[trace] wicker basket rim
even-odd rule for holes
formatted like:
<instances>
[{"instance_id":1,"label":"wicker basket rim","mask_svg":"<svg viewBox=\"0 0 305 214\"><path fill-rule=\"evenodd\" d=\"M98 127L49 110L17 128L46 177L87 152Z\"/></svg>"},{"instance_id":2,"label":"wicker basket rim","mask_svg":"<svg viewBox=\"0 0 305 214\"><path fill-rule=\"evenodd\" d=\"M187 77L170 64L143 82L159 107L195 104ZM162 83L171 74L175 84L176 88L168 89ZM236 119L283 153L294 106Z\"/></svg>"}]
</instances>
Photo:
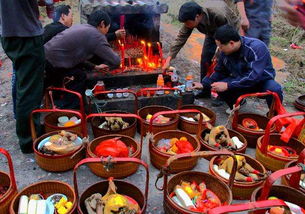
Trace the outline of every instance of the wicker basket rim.
<instances>
[{"instance_id":1,"label":"wicker basket rim","mask_svg":"<svg viewBox=\"0 0 305 214\"><path fill-rule=\"evenodd\" d=\"M130 129L136 125L137 120L135 118L131 118L129 119L133 119L132 125L131 123L128 127L118 130L115 131L103 129L98 127L98 126L93 123L93 120L97 118L102 118L103 116L101 117L92 117L90 123L91 121L91 125L96 128L100 129L104 131L115 132L119 132Z\"/></svg>"},{"instance_id":2,"label":"wicker basket rim","mask_svg":"<svg viewBox=\"0 0 305 214\"><path fill-rule=\"evenodd\" d=\"M138 189L141 194L142 195L144 200L143 199L144 204L143 202L143 207L146 207L147 205L147 199L146 199L144 194L143 193L138 187L131 183L127 182L123 180L117 179L113 179L114 182L120 182L125 183L129 185L131 185L135 188ZM106 180L102 181L100 181L93 184L86 188L81 194L79 198L80 199L85 192L89 189L95 185L102 183L109 182ZM78 210L82 210L80 208L80 200L78 200L77 205Z\"/></svg>"},{"instance_id":3,"label":"wicker basket rim","mask_svg":"<svg viewBox=\"0 0 305 214\"><path fill-rule=\"evenodd\" d=\"M208 176L215 180L215 182L217 182L219 183L228 190L229 196L228 200L228 204L230 204L232 203L233 195L231 190L226 183L221 180L218 179L214 176L205 172L195 171L182 171L184 172L180 172L172 176L168 181L169 184L176 176L180 176L184 174L194 173L201 174L203 178L204 177ZM187 213L201 213L199 212L191 211L179 206L179 208ZM168 191L168 194L166 196L167 200L176 205L169 196L170 193ZM164 200L166 200L165 198ZM168 185L167 186L168 188Z\"/></svg>"},{"instance_id":4,"label":"wicker basket rim","mask_svg":"<svg viewBox=\"0 0 305 214\"><path fill-rule=\"evenodd\" d=\"M91 149L91 144L92 146L93 141L100 140L107 137L107 138L110 137L114 137L112 138L119 137L123 137L127 138L132 141L137 145L137 149L136 150L130 157L130 158L135 157L137 157L139 153L140 153L142 148L140 148L140 144L137 142L132 138L130 136L117 134L112 134L108 135L100 136L94 139L88 143L87 148L87 152L90 157L97 157L93 152Z\"/></svg>"},{"instance_id":5,"label":"wicker basket rim","mask_svg":"<svg viewBox=\"0 0 305 214\"><path fill-rule=\"evenodd\" d=\"M287 161L285 162L290 161L292 161L298 159L299 156L291 157L285 157L278 155L275 154L271 152L267 151L267 154L263 154L261 151L261 144L263 143L261 143L264 136L265 135L261 136L260 136L257 141L257 146L256 150L258 150L264 155L266 155L272 158L274 158L278 160ZM289 140L293 140L292 139L296 141L301 145L305 148L305 145L300 142L300 141L293 137ZM280 134L276 133L270 133L270 136L280 136ZM293 145L295 144L291 144L289 145Z\"/></svg>"},{"instance_id":6,"label":"wicker basket rim","mask_svg":"<svg viewBox=\"0 0 305 214\"><path fill-rule=\"evenodd\" d=\"M231 131L237 134L241 137L242 137L243 144L244 144L241 148L236 150L237 151L232 151L234 152L236 152L234 153L242 151L247 148L248 144L248 143L245 137L237 131L232 129L228 129L226 130ZM203 130L204 131L207 129L203 129L200 134L199 138L199 142L202 144L203 144L211 150L212 150L215 151L213 150L217 151L217 148L215 147L210 146L202 137Z\"/></svg>"},{"instance_id":7,"label":"wicker basket rim","mask_svg":"<svg viewBox=\"0 0 305 214\"><path fill-rule=\"evenodd\" d=\"M51 112L49 113L45 116L44 123L46 125L49 127L54 128L60 128L65 130L68 129L74 128L82 125L81 124L81 123L73 125L74 126L65 127L61 127L53 125L49 123L48 124L46 118L48 118L54 114L59 113L57 112ZM77 115L75 114L75 116L79 116ZM71 114L73 114L72 112Z\"/></svg>"},{"instance_id":8,"label":"wicker basket rim","mask_svg":"<svg viewBox=\"0 0 305 214\"><path fill-rule=\"evenodd\" d=\"M53 131L48 133L47 133L43 135L36 139L33 143L33 149L35 154L44 158L55 159L63 158L67 157L72 156L76 153L80 151L83 147L83 145L82 145L77 149L73 151L63 155L54 155L44 154L38 151L36 147L37 147L40 142L41 141L46 138L52 135L57 134L61 131ZM74 133L72 134L77 134L78 138L80 136L74 131L70 131L72 130L68 131Z\"/></svg>"},{"instance_id":9,"label":"wicker basket rim","mask_svg":"<svg viewBox=\"0 0 305 214\"><path fill-rule=\"evenodd\" d=\"M243 182L235 181L235 178L234 181L233 185L235 186L246 187L257 186L261 185L264 181L259 181L247 182ZM212 157L209 163L209 170L214 173L212 174L215 176L219 179L224 180L222 181L228 182L228 179L224 178L221 176L216 172L215 171L213 167L214 163L215 159L216 161L217 156L213 156L215 157ZM244 156L250 159L258 164L263 170L262 174L267 172L264 166L257 160L248 155L240 153L235 154L238 155Z\"/></svg>"},{"instance_id":10,"label":"wicker basket rim","mask_svg":"<svg viewBox=\"0 0 305 214\"><path fill-rule=\"evenodd\" d=\"M175 155L171 154L170 154L163 152L162 152L156 147L154 141L153 143L155 136L170 132L178 132L182 133L186 135L188 135L188 137L193 138L197 144L197 148L195 148L193 152L198 152L200 149L200 143L197 138L184 131L178 130L166 130L168 131L163 131L159 132L152 137L149 141L151 145L153 150L160 155L168 158Z\"/></svg>"},{"instance_id":11,"label":"wicker basket rim","mask_svg":"<svg viewBox=\"0 0 305 214\"><path fill-rule=\"evenodd\" d=\"M305 194L299 190L296 189L289 186L283 185L272 185L271 189L271 191L273 187L280 188L289 189L291 191L295 191L304 196L305 199ZM260 190L265 186L260 186L256 188L252 193L250 201L256 200L257 195L259 191Z\"/></svg>"}]
</instances>

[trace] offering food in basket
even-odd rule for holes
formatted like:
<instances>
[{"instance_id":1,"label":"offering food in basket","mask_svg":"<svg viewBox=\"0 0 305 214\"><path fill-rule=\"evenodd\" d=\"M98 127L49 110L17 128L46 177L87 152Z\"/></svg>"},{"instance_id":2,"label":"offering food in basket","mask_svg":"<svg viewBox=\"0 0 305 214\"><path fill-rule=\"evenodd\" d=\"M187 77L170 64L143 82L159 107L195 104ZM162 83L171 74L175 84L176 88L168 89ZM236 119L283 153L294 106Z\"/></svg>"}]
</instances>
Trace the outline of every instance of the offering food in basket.
<instances>
[{"instance_id":1,"label":"offering food in basket","mask_svg":"<svg viewBox=\"0 0 305 214\"><path fill-rule=\"evenodd\" d=\"M0 200L2 198L5 193L6 193L9 188L8 186L4 186L0 185Z\"/></svg>"},{"instance_id":2,"label":"offering food in basket","mask_svg":"<svg viewBox=\"0 0 305 214\"><path fill-rule=\"evenodd\" d=\"M286 203L287 207L274 207L272 208L268 211L265 213L272 214L284 214L288 213L299 214L305 214L305 209L295 204L285 201L284 202ZM267 199L270 200L278 199L277 197L272 196Z\"/></svg>"},{"instance_id":3,"label":"offering food in basket","mask_svg":"<svg viewBox=\"0 0 305 214\"><path fill-rule=\"evenodd\" d=\"M181 181L181 184L176 186L174 190L175 191L170 194L171 199L178 205L186 209L202 213L206 213L208 210L222 205L220 200L215 193L208 189L207 188L205 183L203 182L198 185L194 180L192 183L184 181Z\"/></svg>"},{"instance_id":4,"label":"offering food in basket","mask_svg":"<svg viewBox=\"0 0 305 214\"><path fill-rule=\"evenodd\" d=\"M242 121L242 126L245 128L257 131L265 131L259 127L256 121L250 118L244 118Z\"/></svg>"},{"instance_id":5,"label":"offering food in basket","mask_svg":"<svg viewBox=\"0 0 305 214\"><path fill-rule=\"evenodd\" d=\"M75 116L74 116L70 118L66 116L62 116L57 118L58 122L57 126L60 127L68 127L76 125L81 123L81 119L79 119Z\"/></svg>"},{"instance_id":6,"label":"offering food in basket","mask_svg":"<svg viewBox=\"0 0 305 214\"><path fill-rule=\"evenodd\" d=\"M232 150L236 150L242 148L244 144L235 136L236 137L231 138L227 129L223 126L216 126L211 129L207 129L207 130L203 132L203 139L205 142L211 146L219 148L226 148Z\"/></svg>"},{"instance_id":7,"label":"offering food in basket","mask_svg":"<svg viewBox=\"0 0 305 214\"><path fill-rule=\"evenodd\" d=\"M266 178L266 175L256 170L249 164L247 162L245 157L240 155L235 155L235 156L237 160L237 170L235 178L236 181L243 182L251 182L258 181L262 180ZM213 167L216 172L221 176L224 178L229 179L231 172L232 174L233 162L233 158L231 157L223 157L218 160L218 164L215 164Z\"/></svg>"},{"instance_id":8,"label":"offering food in basket","mask_svg":"<svg viewBox=\"0 0 305 214\"><path fill-rule=\"evenodd\" d=\"M186 137L181 137L180 139L176 138L166 139L161 139L157 144L157 148L162 152L164 152L170 154L174 154L189 153L194 151L193 145L190 143Z\"/></svg>"},{"instance_id":9,"label":"offering food in basket","mask_svg":"<svg viewBox=\"0 0 305 214\"><path fill-rule=\"evenodd\" d=\"M293 149L291 147L285 146L273 146L269 145L268 147L268 151L280 156L285 157L295 157L297 156L297 152Z\"/></svg>"},{"instance_id":10,"label":"offering food in basket","mask_svg":"<svg viewBox=\"0 0 305 214\"><path fill-rule=\"evenodd\" d=\"M129 125L130 124L126 122L120 117L105 117L106 121L99 125L99 128L102 129L108 130L115 131L121 130L127 128Z\"/></svg>"},{"instance_id":11,"label":"offering food in basket","mask_svg":"<svg viewBox=\"0 0 305 214\"><path fill-rule=\"evenodd\" d=\"M55 194L49 197L45 200L44 199L41 194L33 194L28 197L27 195L23 195L20 197L18 210L18 214L55 214L53 213L62 214L66 214L71 210L73 206L72 202L68 201L66 196L62 194ZM51 200L55 197L53 196L61 196L57 199L55 200Z\"/></svg>"},{"instance_id":12,"label":"offering food in basket","mask_svg":"<svg viewBox=\"0 0 305 214\"><path fill-rule=\"evenodd\" d=\"M115 214L113 213L120 214L137 214L140 212L140 208L138 204L135 200L128 196L117 193L117 189L113 181L113 178L109 178L109 184L107 192L103 197L100 193L95 193L85 200L85 204L88 214Z\"/></svg>"},{"instance_id":13,"label":"offering food in basket","mask_svg":"<svg viewBox=\"0 0 305 214\"><path fill-rule=\"evenodd\" d=\"M41 153L55 155L62 155L67 154L78 149L82 144L82 139L75 134L72 133L67 131L62 130L59 134L56 134L46 138L39 143L38 148L38 149Z\"/></svg>"},{"instance_id":14,"label":"offering food in basket","mask_svg":"<svg viewBox=\"0 0 305 214\"><path fill-rule=\"evenodd\" d=\"M160 115L154 119L153 124L164 124L168 123L171 119L171 118L163 116L164 115ZM153 115L149 114L146 116L146 121L149 122Z\"/></svg>"},{"instance_id":15,"label":"offering food in basket","mask_svg":"<svg viewBox=\"0 0 305 214\"><path fill-rule=\"evenodd\" d=\"M135 148L131 146L129 147L127 147L125 143L123 141L122 142L118 136L117 138L113 138L105 140L99 143L94 152L96 156L101 157L106 157L110 156L115 157L128 157L135 152Z\"/></svg>"},{"instance_id":16,"label":"offering food in basket","mask_svg":"<svg viewBox=\"0 0 305 214\"><path fill-rule=\"evenodd\" d=\"M181 116L181 118L191 122L198 122L200 117L200 114L197 114L193 117L191 117ZM203 122L209 122L211 120L206 114L202 113L201 113L203 120Z\"/></svg>"}]
</instances>

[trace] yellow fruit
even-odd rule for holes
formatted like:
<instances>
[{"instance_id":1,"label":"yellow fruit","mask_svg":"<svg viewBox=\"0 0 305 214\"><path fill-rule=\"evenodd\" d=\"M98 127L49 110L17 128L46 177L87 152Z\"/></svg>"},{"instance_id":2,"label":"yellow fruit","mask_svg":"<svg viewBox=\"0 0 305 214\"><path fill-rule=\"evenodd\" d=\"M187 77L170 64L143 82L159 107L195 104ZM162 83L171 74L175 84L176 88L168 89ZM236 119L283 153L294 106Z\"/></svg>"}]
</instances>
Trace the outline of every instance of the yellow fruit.
<instances>
[{"instance_id":1,"label":"yellow fruit","mask_svg":"<svg viewBox=\"0 0 305 214\"><path fill-rule=\"evenodd\" d=\"M176 138L172 138L170 141L170 145L172 146L180 139Z\"/></svg>"},{"instance_id":2,"label":"yellow fruit","mask_svg":"<svg viewBox=\"0 0 305 214\"><path fill-rule=\"evenodd\" d=\"M149 121L152 117L154 115L149 114L145 117L147 118L145 119Z\"/></svg>"},{"instance_id":3,"label":"yellow fruit","mask_svg":"<svg viewBox=\"0 0 305 214\"><path fill-rule=\"evenodd\" d=\"M180 141L188 141L186 137L182 137L181 136Z\"/></svg>"}]
</instances>

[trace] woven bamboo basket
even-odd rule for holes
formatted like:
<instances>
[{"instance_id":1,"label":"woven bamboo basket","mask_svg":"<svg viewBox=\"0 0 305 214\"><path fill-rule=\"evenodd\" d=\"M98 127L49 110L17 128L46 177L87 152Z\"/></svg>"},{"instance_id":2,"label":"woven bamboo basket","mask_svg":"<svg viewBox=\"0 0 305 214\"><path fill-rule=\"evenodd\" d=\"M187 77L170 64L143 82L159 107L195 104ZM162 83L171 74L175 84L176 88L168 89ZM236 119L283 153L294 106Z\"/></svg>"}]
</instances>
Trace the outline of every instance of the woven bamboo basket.
<instances>
[{"instance_id":1,"label":"woven bamboo basket","mask_svg":"<svg viewBox=\"0 0 305 214\"><path fill-rule=\"evenodd\" d=\"M117 164L115 168L111 169L106 169L103 167L101 167L101 163L93 163L88 165L89 167L94 174L100 177L107 178L109 177L120 178L126 177L136 172L138 168L138 164L130 163L123 163ZM87 147L87 157L92 158L98 158L94 153L95 149L99 144L101 142L105 140L118 137L128 146L132 146L135 148L135 152L131 156L131 158L141 158L141 154L143 141L143 134L141 134L141 140L139 145L133 138L125 135L113 134L111 135L107 135L99 137L90 142ZM109 116L127 118L131 118L138 119L142 127L143 125L142 119L138 115L132 114L117 114L101 113L99 114L92 114L87 116L87 121L94 117L99 116L107 117Z\"/></svg>"},{"instance_id":2,"label":"woven bamboo basket","mask_svg":"<svg viewBox=\"0 0 305 214\"><path fill-rule=\"evenodd\" d=\"M56 193L67 195L68 201L72 201L73 205L72 209L66 214L76 214L77 212L76 213L77 202L75 193L73 189L69 184L63 182L52 180L48 180L50 181L44 181L32 184L28 186L19 192L14 198L10 206L9 214L17 214L18 212L19 201L21 196L24 195L29 196L32 194L41 194L45 199L50 196Z\"/></svg>"},{"instance_id":3,"label":"woven bamboo basket","mask_svg":"<svg viewBox=\"0 0 305 214\"><path fill-rule=\"evenodd\" d=\"M234 157L234 171L231 176L230 181L230 186L232 186L236 171L237 167L237 162L232 152L226 151L218 151L216 152L200 152L184 154L176 155L170 158L164 166L161 171L155 184L157 189L161 191L163 190L164 199L163 203L163 207L166 214L193 214L199 212L194 212L186 209L178 205L170 198L170 194L174 191L175 186L181 183L181 181L186 181L190 182L194 181L197 183L205 182L207 188L214 192L219 198L223 204L231 204L232 200L232 193L230 187L222 181L211 175L207 173L194 171L187 171L181 172L172 176L168 181L168 176L171 174L172 164L181 158L192 157L198 158L203 157L205 158L209 156L216 155L229 155ZM162 188L158 187L158 180L164 176L163 184Z\"/></svg>"},{"instance_id":4,"label":"woven bamboo basket","mask_svg":"<svg viewBox=\"0 0 305 214\"><path fill-rule=\"evenodd\" d=\"M70 130L76 132L80 136L84 137L83 133L84 125L82 118L85 116L84 105L83 99L81 94L77 92L73 91L63 88L55 88L51 87L46 90L47 92L45 97L49 100L53 111L46 115L44 119L44 123L45 131L46 133L61 130ZM60 92L62 93L74 95L79 101L80 106L80 110L79 111L73 110L62 110L56 109L55 104L54 106L53 93L55 92ZM62 116L66 116L70 118L74 116L82 120L82 123L77 124L73 126L65 127L60 127L56 124L58 124L58 118ZM83 116L81 117L79 116L79 112ZM41 113L43 112L42 110Z\"/></svg>"},{"instance_id":5,"label":"woven bamboo basket","mask_svg":"<svg viewBox=\"0 0 305 214\"><path fill-rule=\"evenodd\" d=\"M238 132L243 135L246 139L249 147L254 148L256 147L257 140L260 136L264 135L265 131L254 130L246 128L242 125L242 121L246 118L253 119L251 120L257 121L256 122L261 129L265 130L269 119L268 117L252 113L240 113L237 109L234 113L234 115L232 123L232 129ZM236 102L235 106L239 106L242 100L246 98L253 97L258 97L273 96L273 103L270 108L269 114L267 115L274 115L274 107L275 103L279 102L280 104L279 97L273 92L265 92L263 93L246 94L241 96L240 96ZM271 130L273 133L276 129L274 125Z\"/></svg>"},{"instance_id":6,"label":"woven bamboo basket","mask_svg":"<svg viewBox=\"0 0 305 214\"><path fill-rule=\"evenodd\" d=\"M186 132L177 130L173 130L163 131L156 134L152 136L149 140L149 146L150 160L153 166L159 169L164 166L168 158L169 158L173 155L162 152L157 148L157 143L162 139L166 139L186 137L192 145L194 149L194 152L198 152L200 149L200 144L198 138L201 129L202 123L202 116L200 116L198 127L197 137L194 137ZM181 159L177 161L172 165L171 170L175 173L194 168L197 164L198 158L184 158L186 159ZM201 113L197 110L193 109L189 109L185 110L181 110L165 111L159 112L153 115L150 121L150 133L153 126L152 126L154 119L161 115L168 115L173 114L175 115L185 113Z\"/></svg>"},{"instance_id":7,"label":"woven bamboo basket","mask_svg":"<svg viewBox=\"0 0 305 214\"><path fill-rule=\"evenodd\" d=\"M282 141L281 138L281 134L277 134L275 133L271 134L270 131L271 128L276 121L282 118L286 118L288 117L305 115L305 113L303 112L298 112L296 113L292 113L280 115L273 117L269 122L266 129L265 135L260 137L258 140L256 150L256 159L262 163L267 169L274 171L281 169L283 169L288 162L299 159L298 158L298 156L286 157L281 156L273 153L269 151L267 149L269 145L282 146L288 146L295 150L297 154L300 154L305 147L301 142L294 138L291 138L288 143Z\"/></svg>"},{"instance_id":8,"label":"woven bamboo basket","mask_svg":"<svg viewBox=\"0 0 305 214\"><path fill-rule=\"evenodd\" d=\"M181 116L189 117L193 117L197 114L191 113L184 113L186 114L181 114L179 118L179 129L182 129L180 130L185 131L191 134L196 134L198 131L198 122L194 122L183 119ZM201 106L195 105L185 105L181 107L180 110L189 109L196 109L208 116L210 119L208 122L212 125L214 126L216 121L216 114L211 110L207 108ZM205 124L205 121L202 123Z\"/></svg>"},{"instance_id":9,"label":"woven bamboo basket","mask_svg":"<svg viewBox=\"0 0 305 214\"><path fill-rule=\"evenodd\" d=\"M295 189L291 187L279 185L273 185L274 182L281 177L286 175L289 174L295 173L299 173L304 170L304 165L302 166L296 166L284 169L279 170L270 175L265 182L263 186L259 187L255 190L253 192L251 197L251 201L258 201L265 200L272 196L276 197L281 200L293 203L303 208L305 207L305 194L300 191ZM255 211L257 212L251 212L254 213L262 213L259 211ZM295 181L299 183L299 180Z\"/></svg>"},{"instance_id":10,"label":"woven bamboo basket","mask_svg":"<svg viewBox=\"0 0 305 214\"><path fill-rule=\"evenodd\" d=\"M294 184L293 181L294 179L299 180L301 180L300 179L297 174L293 174L295 175L286 175L282 177L281 182L283 185L290 186L297 189L301 191L305 194L305 188L303 187L298 183ZM292 161L287 163L285 167L285 168L289 168L297 165L298 164L304 164L305 162L305 150L303 150L299 156L299 157L298 161Z\"/></svg>"},{"instance_id":11,"label":"woven bamboo basket","mask_svg":"<svg viewBox=\"0 0 305 214\"><path fill-rule=\"evenodd\" d=\"M145 134L148 132L149 128L149 122L146 121L146 117L148 114L152 114L152 115L158 112L165 111L169 111L173 110L173 109L163 106L154 105L150 106L147 106L142 108L138 110L138 115L142 118L144 122L143 129L143 133ZM169 130L176 130L178 126L178 116L176 115L165 115L166 117L170 117L171 119L168 123L162 124L153 124L152 133L155 134L162 131ZM140 134L141 130L139 124L138 125L138 131Z\"/></svg>"},{"instance_id":12,"label":"woven bamboo basket","mask_svg":"<svg viewBox=\"0 0 305 214\"><path fill-rule=\"evenodd\" d=\"M234 181L233 188L232 186L233 199L240 200L249 200L253 191L262 185L264 181L262 180L263 181L246 182L242 182ZM241 155L245 157L248 164L249 164L255 169L262 173L266 174L266 170L262 164L253 158L247 155L243 154L238 154L236 155ZM225 183L229 183L229 180L224 178L221 176L214 170L213 165L217 163L218 159L218 157L213 157L210 162L209 165L209 173Z\"/></svg>"},{"instance_id":13,"label":"woven bamboo basket","mask_svg":"<svg viewBox=\"0 0 305 214\"><path fill-rule=\"evenodd\" d=\"M245 204L240 204L228 205L214 208L209 211L208 214L213 214L232 213L246 211L251 211L264 209L268 209L273 207L286 206L288 205L286 204L281 200L275 199L277 200L265 200L261 201L249 202Z\"/></svg>"},{"instance_id":14,"label":"woven bamboo basket","mask_svg":"<svg viewBox=\"0 0 305 214\"><path fill-rule=\"evenodd\" d=\"M38 148L39 143L46 138L56 134L60 133L60 131L54 131L43 135L38 138L34 140L33 144L34 156L39 167L47 171L54 172L62 172L67 171L74 168L74 167L79 161L85 157L85 146L83 145L81 146L77 149L71 152L64 155L56 155L44 154L39 151ZM69 132L76 134L78 133L74 132L73 132L69 130Z\"/></svg>"},{"instance_id":15,"label":"woven bamboo basket","mask_svg":"<svg viewBox=\"0 0 305 214\"><path fill-rule=\"evenodd\" d=\"M119 180L113 180L117 188L117 192L124 195L128 196L135 200L139 205L141 209L140 214L145 213L147 205L148 190L149 184L149 174L148 167L146 163L138 159L134 158L115 158L110 160L106 158L101 159L99 158L87 158L79 162L74 169L74 178L73 176L74 188L77 196L78 202L77 209L79 214L87 214L87 212L84 201L93 194L98 193L103 195L107 192L108 186L109 181L101 181L89 187L79 196L78 194L78 190L77 175L76 175L78 167L85 163L92 164L98 163L102 161L103 162L107 162L109 161L116 165L119 164L123 164L126 162L140 165L144 166L146 171L146 175L145 188L144 193L135 185L125 181Z\"/></svg>"},{"instance_id":16,"label":"woven bamboo basket","mask_svg":"<svg viewBox=\"0 0 305 214\"><path fill-rule=\"evenodd\" d=\"M236 150L231 150L232 152L237 153L245 153L247 146L247 141L245 137L236 131L232 130L233 129L228 129L229 134L231 138L236 136L244 145L240 148ZM204 140L205 133L209 130L206 126L202 131L199 138L201 146L201 150L214 151L220 150L218 148L211 146Z\"/></svg>"},{"instance_id":17,"label":"woven bamboo basket","mask_svg":"<svg viewBox=\"0 0 305 214\"><path fill-rule=\"evenodd\" d=\"M125 135L129 136L133 138L135 136L136 132L136 119L134 118L125 118L124 121L128 123L129 123L129 125L128 127L117 131L107 130L99 128L99 125L106 121L105 117L93 117L90 121L94 137L96 138L100 136L109 135L114 134ZM127 112L117 111L108 111L104 113L115 113L128 114Z\"/></svg>"},{"instance_id":18,"label":"woven bamboo basket","mask_svg":"<svg viewBox=\"0 0 305 214\"><path fill-rule=\"evenodd\" d=\"M295 100L294 104L296 108L302 111L305 111L305 95L303 95L299 97Z\"/></svg>"},{"instance_id":19,"label":"woven bamboo basket","mask_svg":"<svg viewBox=\"0 0 305 214\"><path fill-rule=\"evenodd\" d=\"M9 174L8 174L4 172L0 171L0 185L8 187L8 189L0 199L0 212L1 214L3 213L4 214L9 212L9 207L11 203L11 202L17 193L17 187L15 178L14 174L14 170L12 161L11 157L7 151L5 149L1 148L0 149L0 153L1 153L6 156L7 160L8 160Z\"/></svg>"}]
</instances>

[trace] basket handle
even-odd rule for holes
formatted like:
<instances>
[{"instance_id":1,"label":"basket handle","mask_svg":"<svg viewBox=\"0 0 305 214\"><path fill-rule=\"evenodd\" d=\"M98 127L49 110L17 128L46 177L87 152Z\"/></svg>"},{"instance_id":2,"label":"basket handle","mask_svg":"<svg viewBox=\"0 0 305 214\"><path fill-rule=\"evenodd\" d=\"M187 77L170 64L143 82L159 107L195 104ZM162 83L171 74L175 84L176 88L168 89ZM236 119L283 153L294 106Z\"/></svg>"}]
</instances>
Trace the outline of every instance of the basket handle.
<instances>
[{"instance_id":1,"label":"basket handle","mask_svg":"<svg viewBox=\"0 0 305 214\"><path fill-rule=\"evenodd\" d=\"M153 87L149 88L143 88L137 91L137 93L141 93L145 91L177 91L179 93L180 97L178 101L177 108L178 110L182 105L182 96L181 98L182 93L180 89L176 88L166 87L159 88Z\"/></svg>"},{"instance_id":2,"label":"basket handle","mask_svg":"<svg viewBox=\"0 0 305 214\"><path fill-rule=\"evenodd\" d=\"M31 112L30 117L31 135L34 142L37 138L37 135L33 118L34 114L39 113L44 113L51 112L49 113L57 112L70 113L75 114L81 119L82 131L83 137L87 136L87 134L86 123L85 123L83 115L79 112L74 110L70 110L54 109L36 109Z\"/></svg>"},{"instance_id":3,"label":"basket handle","mask_svg":"<svg viewBox=\"0 0 305 214\"><path fill-rule=\"evenodd\" d=\"M266 127L264 136L262 141L261 150L263 154L267 154L268 151L267 151L270 139L270 134L271 128L275 123L277 121L283 118L291 117L296 116L305 116L305 112L296 112L292 113L289 113L278 115L270 119Z\"/></svg>"},{"instance_id":4,"label":"basket handle","mask_svg":"<svg viewBox=\"0 0 305 214\"><path fill-rule=\"evenodd\" d=\"M104 94L108 94L113 93L113 94L122 93L128 93L133 95L134 97L134 111L136 114L138 107L138 97L136 93L132 90L125 90L121 89L123 90L105 91L100 91L94 94L96 95L93 96L97 97L96 96ZM89 108L91 105L92 100L89 96ZM89 109L89 112L91 112L91 109Z\"/></svg>"},{"instance_id":5,"label":"basket handle","mask_svg":"<svg viewBox=\"0 0 305 214\"><path fill-rule=\"evenodd\" d=\"M77 96L77 97L79 101L80 107L80 111L83 116L84 117L85 117L85 113L84 104L83 98L81 94L75 91L74 91L64 88L50 87L46 89L48 95L49 95L51 102L53 110L54 109L56 108L54 104L53 93L51 92L58 91L72 94L76 96Z\"/></svg>"},{"instance_id":6,"label":"basket handle","mask_svg":"<svg viewBox=\"0 0 305 214\"><path fill-rule=\"evenodd\" d=\"M283 206L287 207L287 205L283 200L277 199L273 199L275 200L268 200L251 202L244 204L237 204L222 206L211 209L208 212L208 214L216 214L227 213L245 211L251 210L265 209L274 207Z\"/></svg>"},{"instance_id":7,"label":"basket handle","mask_svg":"<svg viewBox=\"0 0 305 214\"><path fill-rule=\"evenodd\" d=\"M131 114L115 113L93 113L95 114L91 114L86 117L86 121L87 121L91 118L96 117L115 117L130 118L134 118L139 120L140 121L141 129L141 138L140 145L142 149L143 141L143 119L139 116L135 114Z\"/></svg>"},{"instance_id":8,"label":"basket handle","mask_svg":"<svg viewBox=\"0 0 305 214\"><path fill-rule=\"evenodd\" d=\"M152 134L152 128L153 122L158 116L163 115L175 114L188 113L199 113L200 118L199 116L198 127L198 131L196 135L197 137L197 139L199 139L202 128L203 117L200 111L196 109L187 109L183 110L179 110L165 111L161 111L154 114L150 120L150 124L149 129Z\"/></svg>"},{"instance_id":9,"label":"basket handle","mask_svg":"<svg viewBox=\"0 0 305 214\"><path fill-rule=\"evenodd\" d=\"M242 100L246 98L254 97L258 97L271 96L269 95L273 96L273 101L271 106L270 109L269 115L274 115L275 108L275 104L277 107L280 103L281 104L280 100L278 96L275 92L267 91L268 92L255 93L245 94L240 96L237 100L235 104L235 107L239 106ZM238 107L234 113L234 115L232 123L232 128L235 129L237 128L238 124Z\"/></svg>"},{"instance_id":10,"label":"basket handle","mask_svg":"<svg viewBox=\"0 0 305 214\"><path fill-rule=\"evenodd\" d=\"M206 157L223 155L227 155L232 157L233 159L233 167L232 172L230 176L228 186L232 189L235 177L237 170L237 161L235 155L231 152L227 150L221 150L219 151L204 151L191 153L187 153L175 155L170 157L162 168L159 174L155 183L156 188L161 191L162 189L164 192L164 196L168 195L167 191L168 177L170 170L170 165L175 161L181 158L200 157L204 158ZM157 185L158 180L163 177L164 176L163 188L159 188Z\"/></svg>"},{"instance_id":11,"label":"basket handle","mask_svg":"<svg viewBox=\"0 0 305 214\"><path fill-rule=\"evenodd\" d=\"M6 150L2 148L0 148L0 153L2 153L5 157L6 155L6 157L8 161L9 171L10 177L12 184L12 188L16 190L17 190L16 179L15 180L14 169L12 159L10 155L7 150Z\"/></svg>"},{"instance_id":12,"label":"basket handle","mask_svg":"<svg viewBox=\"0 0 305 214\"><path fill-rule=\"evenodd\" d=\"M298 164L297 166L291 167L284 169L279 170L273 173L268 177L264 183L261 194L258 200L266 200L269 195L271 187L276 180L281 177L289 174L296 173L298 174L298 182L300 179L300 174L301 172L305 172L305 165L303 164Z\"/></svg>"},{"instance_id":13,"label":"basket handle","mask_svg":"<svg viewBox=\"0 0 305 214\"><path fill-rule=\"evenodd\" d=\"M290 178L289 181L290 186L295 187L293 188L299 189L300 184L299 186L299 184L301 173L293 173ZM305 158L305 148L300 154L298 159L297 164L304 164Z\"/></svg>"},{"instance_id":14,"label":"basket handle","mask_svg":"<svg viewBox=\"0 0 305 214\"><path fill-rule=\"evenodd\" d=\"M76 195L76 201L79 201L79 195L77 177L77 171L80 166L87 163L102 163L106 164L111 163L120 163L129 162L136 163L143 166L145 168L146 172L145 190L144 194L145 198L145 202L147 202L148 195L149 181L149 174L148 165L143 161L139 159L135 158L113 158L109 157L107 158L86 158L82 160L78 163L75 166L73 170L73 182ZM145 208L146 210L147 203L145 203L145 207L144 205L140 213L144 213Z\"/></svg>"}]
</instances>

